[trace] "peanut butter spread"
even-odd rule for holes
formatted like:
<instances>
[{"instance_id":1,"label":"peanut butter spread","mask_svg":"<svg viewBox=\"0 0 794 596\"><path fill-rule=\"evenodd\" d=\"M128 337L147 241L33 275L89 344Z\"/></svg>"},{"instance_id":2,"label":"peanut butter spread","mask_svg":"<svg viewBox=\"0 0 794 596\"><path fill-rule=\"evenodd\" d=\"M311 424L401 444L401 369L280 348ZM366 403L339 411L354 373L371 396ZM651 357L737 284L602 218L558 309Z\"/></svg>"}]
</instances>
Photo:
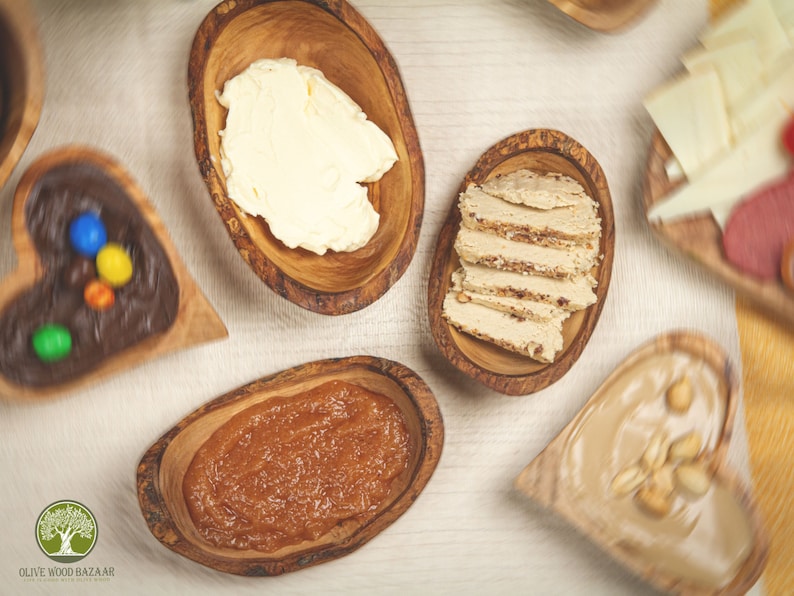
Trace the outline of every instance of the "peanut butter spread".
<instances>
[{"instance_id":1,"label":"peanut butter spread","mask_svg":"<svg viewBox=\"0 0 794 596\"><path fill-rule=\"evenodd\" d=\"M191 517L199 533L209 542L219 547L274 552L284 547L318 539L344 520L353 520L363 523L372 518L390 493L393 482L407 467L410 455L409 437L404 417L394 402L386 397L345 382L331 381L298 395L270 398L239 413L218 429L198 450L184 477L183 490Z\"/></svg>"},{"instance_id":2,"label":"peanut butter spread","mask_svg":"<svg viewBox=\"0 0 794 596\"><path fill-rule=\"evenodd\" d=\"M630 495L615 495L612 482L620 472L639 460L647 450L652 437L661 432L674 439L695 431L702 437L702 453L707 457L718 443L725 421L725 383L709 365L682 352L655 355L641 361L605 389L595 403L584 412L565 444L561 473L561 497L587 516L628 550L637 553L652 566L667 573L712 589L724 586L734 577L752 550L752 532L749 520L741 505L729 490L713 478L702 496L679 491L672 493L669 512L659 517L647 514ZM688 377L692 390L691 404L682 412L671 411L665 397L668 388L684 376Z\"/></svg>"}]
</instances>

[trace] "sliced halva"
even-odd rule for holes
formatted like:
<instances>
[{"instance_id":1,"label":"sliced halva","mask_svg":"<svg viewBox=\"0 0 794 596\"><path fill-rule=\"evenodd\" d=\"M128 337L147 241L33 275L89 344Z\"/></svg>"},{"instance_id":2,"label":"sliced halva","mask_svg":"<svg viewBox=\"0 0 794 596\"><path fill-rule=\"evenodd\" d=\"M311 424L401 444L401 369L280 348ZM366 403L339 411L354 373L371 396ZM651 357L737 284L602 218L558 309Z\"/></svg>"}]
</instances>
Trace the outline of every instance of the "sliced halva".
<instances>
[{"instance_id":1,"label":"sliced halva","mask_svg":"<svg viewBox=\"0 0 794 596\"><path fill-rule=\"evenodd\" d=\"M493 234L461 226L455 240L455 249L461 258L470 262L481 264L500 269L522 273L529 273L559 278L571 278L583 275L589 272L596 262L599 247L595 245L583 245L568 249L562 249L509 240Z\"/></svg>"},{"instance_id":2,"label":"sliced halva","mask_svg":"<svg viewBox=\"0 0 794 596\"><path fill-rule=\"evenodd\" d=\"M510 173L497 176L485 182L481 189L491 195L516 204L521 204L539 209L548 209L579 204L584 199L589 199L581 185L574 179L558 173L551 173L542 175L527 169L523 169Z\"/></svg>"},{"instance_id":3,"label":"sliced halva","mask_svg":"<svg viewBox=\"0 0 794 596\"><path fill-rule=\"evenodd\" d=\"M547 363L553 362L555 355L563 348L563 338L561 330L554 321L541 322L519 318L507 313L472 302L459 302L456 292L450 290L445 297L443 309L444 316L449 323L461 331L483 340L493 343L503 348L529 357L540 362Z\"/></svg>"},{"instance_id":4,"label":"sliced halva","mask_svg":"<svg viewBox=\"0 0 794 596\"><path fill-rule=\"evenodd\" d=\"M562 248L572 248L578 243L591 243L600 237L601 227L594 202L585 195L579 203L567 206L548 209L539 209L511 203L487 193L475 186L469 186L466 191L459 196L459 207L464 225L470 228L493 233L506 238L549 246L558 246Z\"/></svg>"},{"instance_id":5,"label":"sliced halva","mask_svg":"<svg viewBox=\"0 0 794 596\"><path fill-rule=\"evenodd\" d=\"M505 271L463 261L461 267L463 274L461 285L463 289L482 294L532 300L547 303L569 311L581 310L595 303L597 299L594 289L598 283L591 274L571 279L560 279Z\"/></svg>"},{"instance_id":6,"label":"sliced halva","mask_svg":"<svg viewBox=\"0 0 794 596\"><path fill-rule=\"evenodd\" d=\"M451 290L457 292L457 299L462 302L472 302L514 315L521 318L526 318L540 322L555 322L562 330L562 323L571 315L570 311L565 310L558 306L535 300L481 293L463 288L464 270L460 268L452 274L452 283Z\"/></svg>"}]
</instances>

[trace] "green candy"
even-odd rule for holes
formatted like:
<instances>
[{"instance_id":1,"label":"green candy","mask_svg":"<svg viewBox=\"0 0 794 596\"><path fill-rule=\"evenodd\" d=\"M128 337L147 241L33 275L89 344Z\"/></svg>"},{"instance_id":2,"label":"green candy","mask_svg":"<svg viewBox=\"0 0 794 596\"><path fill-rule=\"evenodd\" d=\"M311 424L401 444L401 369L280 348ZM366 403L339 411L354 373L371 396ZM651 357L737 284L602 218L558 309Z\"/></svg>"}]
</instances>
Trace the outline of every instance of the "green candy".
<instances>
[{"instance_id":1,"label":"green candy","mask_svg":"<svg viewBox=\"0 0 794 596\"><path fill-rule=\"evenodd\" d=\"M33 334L32 339L33 349L40 360L44 362L54 362L62 359L70 354L72 346L72 338L70 332L65 326L58 324L45 324L37 329Z\"/></svg>"}]
</instances>

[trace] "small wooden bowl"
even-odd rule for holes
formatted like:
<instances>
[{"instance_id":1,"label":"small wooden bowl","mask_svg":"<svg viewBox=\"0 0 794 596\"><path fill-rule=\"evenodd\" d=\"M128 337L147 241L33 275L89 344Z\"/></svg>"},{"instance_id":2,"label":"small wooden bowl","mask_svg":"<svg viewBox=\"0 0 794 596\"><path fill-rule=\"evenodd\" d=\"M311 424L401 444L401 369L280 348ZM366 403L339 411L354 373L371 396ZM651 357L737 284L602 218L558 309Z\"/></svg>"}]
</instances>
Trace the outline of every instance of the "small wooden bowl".
<instances>
[{"instance_id":1,"label":"small wooden bowl","mask_svg":"<svg viewBox=\"0 0 794 596\"><path fill-rule=\"evenodd\" d=\"M369 355L312 362L261 379L234 390L206 404L186 417L150 447L139 464L137 475L140 507L152 534L166 547L192 560L223 572L249 576L270 576L298 570L346 555L363 545L401 516L417 498L432 475L442 451L444 432L441 414L433 394L421 378L404 365ZM352 521L344 522L317 540L283 548L272 554L257 551L218 548L205 541L198 533L189 515L182 488L184 476L196 452L215 430L240 411L273 397L296 395L331 380L342 380L386 396L394 401L405 417L412 443L412 458L407 469L395 482L392 493L380 506L378 514L363 525Z\"/></svg>"},{"instance_id":2,"label":"small wooden bowl","mask_svg":"<svg viewBox=\"0 0 794 596\"><path fill-rule=\"evenodd\" d=\"M649 223L650 228L665 245L690 259L730 286L759 308L789 325L794 325L794 295L786 289L780 280L762 281L743 273L729 262L725 256L722 241L722 231L714 218L709 214L685 218L667 223L659 222ZM657 129L652 138L646 165L643 192L643 200L646 216L654 204L662 200L683 181L670 181L664 164L672 157L672 152Z\"/></svg>"},{"instance_id":3,"label":"small wooden bowl","mask_svg":"<svg viewBox=\"0 0 794 596\"><path fill-rule=\"evenodd\" d=\"M190 102L193 116L195 151L199 167L214 204L240 254L260 278L274 291L303 308L331 316L363 309L383 295L405 272L415 252L424 208L424 167L421 149L403 85L395 61L369 23L344 0L228 0L218 5L204 20L195 37L191 51L188 76ZM260 217L246 216L226 194L226 181L221 167L219 131L225 127L226 110L216 100L215 92L222 89L226 80L238 74L256 59L290 57L299 63L320 69L330 81L345 91L392 140L400 160L378 182L368 185L369 198L381 218L378 231L365 247L350 253L329 252L321 256L303 249L290 249L273 237L266 222Z\"/></svg>"},{"instance_id":4,"label":"small wooden bowl","mask_svg":"<svg viewBox=\"0 0 794 596\"><path fill-rule=\"evenodd\" d=\"M38 123L42 107L45 86L42 50L39 42L35 14L26 0L0 0L0 189L5 184L22 155Z\"/></svg>"},{"instance_id":5,"label":"small wooden bowl","mask_svg":"<svg viewBox=\"0 0 794 596\"><path fill-rule=\"evenodd\" d=\"M50 256L43 259L32 239L28 227L28 217L41 215L28 213L27 204L42 191L46 183L47 192L54 198L49 203L91 195L71 182L63 182L69 171L80 168L95 193L101 193L108 199L128 201L140 215L140 224L129 221L128 226L148 226L166 257L175 277L179 292L176 317L168 329L114 353L100 362L96 367L62 382L41 386L23 385L0 374L0 397L31 399L52 397L93 383L158 355L227 336L227 329L188 273L169 237L164 226L142 190L123 167L111 157L87 147L67 146L41 156L24 173L16 190L12 215L12 238L18 258L18 268L0 283L0 318L15 300L43 280L62 274L57 270L49 271L55 266ZM58 254L69 235L67 226L62 236L45 244L48 253Z\"/></svg>"},{"instance_id":6,"label":"small wooden bowl","mask_svg":"<svg viewBox=\"0 0 794 596\"><path fill-rule=\"evenodd\" d=\"M611 32L622 28L641 16L655 0L547 0L570 17L591 29L604 32Z\"/></svg>"},{"instance_id":7,"label":"small wooden bowl","mask_svg":"<svg viewBox=\"0 0 794 596\"><path fill-rule=\"evenodd\" d=\"M768 539L749 490L725 461L738 401L738 383L735 371L723 350L708 339L696 334L680 331L660 336L636 350L604 381L578 414L542 452L521 472L516 481L516 488L537 503L559 515L629 570L661 591L685 594L741 594L749 590L761 575L768 557ZM714 415L707 419L696 416L698 429L710 453L708 459L714 481L731 494L737 506L743 513L752 542L746 557L733 578L727 578L720 589L709 588L672 573L659 563L659 552L646 558L632 541L634 531L623 533L620 527L624 523L611 523L597 518L605 508L601 486L593 487L587 498L586 507L577 497L580 489L573 489L566 463L573 457L570 445L597 416L605 417L605 402L611 388L617 383L622 387L638 386L653 391L653 382L647 379L663 380L666 373L641 368L653 358L674 353L682 354L690 359L697 371L707 370L717 381L714 402L723 404L723 408L711 410ZM603 468L599 473L608 485L613 477L609 470L613 460L608 452L596 455ZM628 413L622 420L646 427L650 418L646 415ZM687 516L674 510L670 516L694 525L698 522L695 515ZM730 523L724 520L721 528L730 533ZM663 533L660 540L671 540L669 533ZM621 401L626 394L617 389ZM718 520L720 515L714 512L711 519ZM692 528L688 527L684 535L689 536ZM702 518L709 518L709 513L704 511ZM604 438L614 436L604 431Z\"/></svg>"},{"instance_id":8,"label":"small wooden bowl","mask_svg":"<svg viewBox=\"0 0 794 596\"><path fill-rule=\"evenodd\" d=\"M481 184L495 176L525 168L541 173L558 172L577 180L593 200L597 202L602 229L600 252L604 257L593 273L598 282L596 289L597 302L586 309L572 314L563 326L564 347L552 364L543 364L458 331L443 319L443 301L451 282L451 275L460 265L454 246L461 219L456 195L440 232L433 259L428 286L428 307L432 334L440 350L454 366L472 378L497 391L511 395L522 395L538 391L555 382L567 372L580 356L590 337L600 316L610 283L615 239L614 219L611 198L605 175L595 158L579 143L562 132L544 129L536 129L522 132L507 138L487 150L464 179L458 192L462 192L471 184Z\"/></svg>"}]
</instances>

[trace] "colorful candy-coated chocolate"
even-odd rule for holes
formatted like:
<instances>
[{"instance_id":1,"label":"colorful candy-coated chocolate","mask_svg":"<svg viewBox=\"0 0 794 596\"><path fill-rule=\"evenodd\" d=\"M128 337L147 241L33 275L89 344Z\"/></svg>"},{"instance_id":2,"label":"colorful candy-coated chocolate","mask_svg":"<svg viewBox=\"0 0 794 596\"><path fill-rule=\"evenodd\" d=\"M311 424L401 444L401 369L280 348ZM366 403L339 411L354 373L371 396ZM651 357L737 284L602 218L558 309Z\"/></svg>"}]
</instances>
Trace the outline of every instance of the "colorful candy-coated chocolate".
<instances>
[{"instance_id":1,"label":"colorful candy-coated chocolate","mask_svg":"<svg viewBox=\"0 0 794 596\"><path fill-rule=\"evenodd\" d=\"M70 354L72 346L72 338L68 329L62 325L53 323L49 323L40 327L33 333L32 340L33 348L38 358L44 362L54 362L62 359L66 357Z\"/></svg>"},{"instance_id":2,"label":"colorful candy-coated chocolate","mask_svg":"<svg viewBox=\"0 0 794 596\"><path fill-rule=\"evenodd\" d=\"M115 295L113 289L106 283L100 280L91 280L86 285L84 289L84 301L93 309L99 311L104 311L111 307L115 301Z\"/></svg>"},{"instance_id":3,"label":"colorful candy-coated chocolate","mask_svg":"<svg viewBox=\"0 0 794 596\"><path fill-rule=\"evenodd\" d=\"M71 222L69 230L70 242L75 251L82 255L92 258L96 256L98 252L107 242L107 233L104 224L98 215L92 212L85 212L80 215Z\"/></svg>"},{"instance_id":4,"label":"colorful candy-coated chocolate","mask_svg":"<svg viewBox=\"0 0 794 596\"><path fill-rule=\"evenodd\" d=\"M98 252L96 262L99 277L113 287L120 287L126 284L132 278L133 268L131 259L122 246L112 242L107 244Z\"/></svg>"}]
</instances>

